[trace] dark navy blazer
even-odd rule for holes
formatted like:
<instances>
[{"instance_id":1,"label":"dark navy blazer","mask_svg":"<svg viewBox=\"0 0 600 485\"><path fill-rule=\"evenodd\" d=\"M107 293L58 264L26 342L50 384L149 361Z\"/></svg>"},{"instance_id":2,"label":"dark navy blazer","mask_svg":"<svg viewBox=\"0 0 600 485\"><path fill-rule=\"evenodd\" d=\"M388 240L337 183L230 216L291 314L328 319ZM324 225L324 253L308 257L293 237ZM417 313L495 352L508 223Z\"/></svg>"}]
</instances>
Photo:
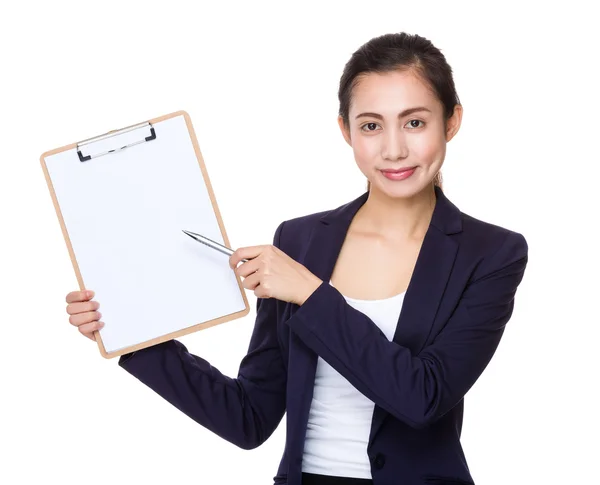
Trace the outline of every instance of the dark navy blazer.
<instances>
[{"instance_id":1,"label":"dark navy blazer","mask_svg":"<svg viewBox=\"0 0 600 485\"><path fill-rule=\"evenodd\" d=\"M182 343L174 339L119 357L119 365L199 424L241 448L252 449L264 443L278 426L287 410L286 444L274 484L301 485L303 449L318 357L319 355L375 404L367 450L374 485L451 484L474 484L460 442L464 397L490 362L513 311L516 290L522 279L528 259L528 245L522 234L476 219L460 211L436 185L436 204L405 296L393 341L389 340L368 316L349 305L342 294L328 283L352 218L368 198L368 192L337 208L284 221L277 227L272 243L324 281L302 306L271 298L257 298L256 319L247 354L241 361L237 378L227 377L201 357L191 354Z\"/></svg>"}]
</instances>

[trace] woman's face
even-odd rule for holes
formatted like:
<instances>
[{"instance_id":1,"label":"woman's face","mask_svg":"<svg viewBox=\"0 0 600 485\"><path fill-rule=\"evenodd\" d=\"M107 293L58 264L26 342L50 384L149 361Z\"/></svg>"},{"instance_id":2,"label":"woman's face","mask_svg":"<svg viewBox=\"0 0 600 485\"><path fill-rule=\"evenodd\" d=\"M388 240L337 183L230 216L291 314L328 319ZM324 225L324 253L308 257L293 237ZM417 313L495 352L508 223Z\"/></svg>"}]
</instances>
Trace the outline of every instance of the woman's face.
<instances>
[{"instance_id":1,"label":"woman's face","mask_svg":"<svg viewBox=\"0 0 600 485\"><path fill-rule=\"evenodd\" d=\"M345 129L342 118L338 116L338 123L347 142L352 146L358 167L371 183L371 190L378 190L392 197L411 197L432 183L433 179L442 166L446 151L446 144L458 130L462 113L460 105L456 107L454 115L448 122L446 132L444 128L443 105L420 79L410 72L393 71L385 74L370 73L361 76L360 82L354 87L349 113L349 132ZM393 180L386 177L381 170L403 168L417 166L412 176L401 180ZM414 108L426 108L408 113L403 112Z\"/></svg>"}]
</instances>

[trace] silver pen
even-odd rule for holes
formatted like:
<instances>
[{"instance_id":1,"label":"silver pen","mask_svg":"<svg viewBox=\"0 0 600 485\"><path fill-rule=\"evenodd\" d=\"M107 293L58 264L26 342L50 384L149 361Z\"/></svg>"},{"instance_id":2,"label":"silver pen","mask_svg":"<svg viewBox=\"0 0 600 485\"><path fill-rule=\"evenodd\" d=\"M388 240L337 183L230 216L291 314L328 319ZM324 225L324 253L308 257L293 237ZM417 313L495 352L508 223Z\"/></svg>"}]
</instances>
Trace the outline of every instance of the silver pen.
<instances>
[{"instance_id":1,"label":"silver pen","mask_svg":"<svg viewBox=\"0 0 600 485\"><path fill-rule=\"evenodd\" d=\"M217 242L199 234L184 230L182 230L183 232L197 241L230 256L235 252L231 249ZM244 258L240 261L246 262L249 260Z\"/></svg>"}]
</instances>

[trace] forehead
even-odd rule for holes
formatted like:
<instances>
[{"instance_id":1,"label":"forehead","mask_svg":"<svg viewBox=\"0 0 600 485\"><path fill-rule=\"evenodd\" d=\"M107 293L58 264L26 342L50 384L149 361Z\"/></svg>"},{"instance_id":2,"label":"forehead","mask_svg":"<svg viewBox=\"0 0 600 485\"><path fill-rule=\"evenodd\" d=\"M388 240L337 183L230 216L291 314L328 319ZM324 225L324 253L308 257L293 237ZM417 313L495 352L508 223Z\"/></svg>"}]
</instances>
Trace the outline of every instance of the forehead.
<instances>
[{"instance_id":1,"label":"forehead","mask_svg":"<svg viewBox=\"0 0 600 485\"><path fill-rule=\"evenodd\" d=\"M383 115L388 113L394 116L404 109L416 106L424 106L435 112L441 104L430 88L420 77L409 71L393 71L384 73L368 73L360 75L358 83L353 89L350 109L351 113L366 111L374 111Z\"/></svg>"}]
</instances>

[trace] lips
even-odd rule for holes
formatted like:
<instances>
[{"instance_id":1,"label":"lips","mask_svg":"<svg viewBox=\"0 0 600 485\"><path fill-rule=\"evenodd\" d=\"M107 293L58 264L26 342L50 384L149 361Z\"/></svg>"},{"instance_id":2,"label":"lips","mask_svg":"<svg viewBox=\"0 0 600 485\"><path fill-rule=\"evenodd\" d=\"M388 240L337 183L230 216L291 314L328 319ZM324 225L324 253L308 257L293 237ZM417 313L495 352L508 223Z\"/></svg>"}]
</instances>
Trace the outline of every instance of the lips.
<instances>
[{"instance_id":1,"label":"lips","mask_svg":"<svg viewBox=\"0 0 600 485\"><path fill-rule=\"evenodd\" d=\"M381 170L382 172L391 173L400 173L408 171L413 169L417 167L415 166L411 166L413 167L409 167L398 169L392 170L394 169L385 169Z\"/></svg>"}]
</instances>

